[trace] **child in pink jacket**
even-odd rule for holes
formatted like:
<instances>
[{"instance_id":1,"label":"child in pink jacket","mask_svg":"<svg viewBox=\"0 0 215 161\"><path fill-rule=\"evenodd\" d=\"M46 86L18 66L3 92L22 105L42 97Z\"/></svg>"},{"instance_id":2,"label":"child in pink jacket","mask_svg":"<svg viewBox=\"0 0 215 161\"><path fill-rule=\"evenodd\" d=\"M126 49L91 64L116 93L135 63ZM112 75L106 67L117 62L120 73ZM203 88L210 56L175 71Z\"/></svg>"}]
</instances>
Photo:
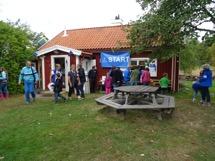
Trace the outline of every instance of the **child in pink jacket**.
<instances>
[{"instance_id":1,"label":"child in pink jacket","mask_svg":"<svg viewBox=\"0 0 215 161\"><path fill-rule=\"evenodd\" d=\"M107 73L107 75L105 79L104 86L105 84L105 92L106 94L110 94L111 93L112 85L112 78L111 78L109 73Z\"/></svg>"},{"instance_id":2,"label":"child in pink jacket","mask_svg":"<svg viewBox=\"0 0 215 161\"><path fill-rule=\"evenodd\" d=\"M151 78L150 74L148 66L147 68L146 66L145 70L142 71L142 76L141 74L140 82L144 85L149 85L150 83L150 79L151 81L150 76Z\"/></svg>"}]
</instances>

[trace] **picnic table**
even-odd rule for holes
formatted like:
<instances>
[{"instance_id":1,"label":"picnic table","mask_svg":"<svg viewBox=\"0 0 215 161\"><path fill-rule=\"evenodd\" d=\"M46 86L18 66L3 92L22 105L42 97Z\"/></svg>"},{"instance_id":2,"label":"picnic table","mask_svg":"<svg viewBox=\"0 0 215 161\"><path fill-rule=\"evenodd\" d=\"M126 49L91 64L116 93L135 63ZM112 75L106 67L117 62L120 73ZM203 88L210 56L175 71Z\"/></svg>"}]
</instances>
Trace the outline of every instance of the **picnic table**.
<instances>
[{"instance_id":1,"label":"picnic table","mask_svg":"<svg viewBox=\"0 0 215 161\"><path fill-rule=\"evenodd\" d=\"M106 95L96 99L97 102L114 108L118 110L137 109L150 109L159 111L158 116L159 119L163 119L161 117L163 111L167 110L171 111L169 112L171 115L175 107L175 104L174 97L165 95L158 94L158 87L148 86L138 85L136 86L122 86L114 88L115 92L108 95Z\"/></svg>"}]
</instances>

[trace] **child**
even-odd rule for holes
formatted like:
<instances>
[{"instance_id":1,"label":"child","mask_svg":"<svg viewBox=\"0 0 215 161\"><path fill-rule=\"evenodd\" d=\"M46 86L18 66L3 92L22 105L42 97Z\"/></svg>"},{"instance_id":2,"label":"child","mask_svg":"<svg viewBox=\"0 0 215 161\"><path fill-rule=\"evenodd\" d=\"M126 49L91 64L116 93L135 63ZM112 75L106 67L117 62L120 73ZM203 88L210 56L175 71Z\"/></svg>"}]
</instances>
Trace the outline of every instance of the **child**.
<instances>
[{"instance_id":1,"label":"child","mask_svg":"<svg viewBox=\"0 0 215 161\"><path fill-rule=\"evenodd\" d=\"M106 94L110 94L111 93L112 85L112 78L111 78L109 73L107 73L107 76L106 76L104 84L105 84L105 92Z\"/></svg>"},{"instance_id":2,"label":"child","mask_svg":"<svg viewBox=\"0 0 215 161\"><path fill-rule=\"evenodd\" d=\"M61 95L61 93L63 86L63 82L62 77L60 73L57 73L56 76L57 77L54 83L54 98L55 102L59 102L58 101L59 96L61 98L65 101L67 99Z\"/></svg>"},{"instance_id":3,"label":"child","mask_svg":"<svg viewBox=\"0 0 215 161\"><path fill-rule=\"evenodd\" d=\"M166 73L164 73L162 78L161 78L159 82L160 84L161 95L162 94L166 94L168 91L169 82L170 82L168 78L168 74Z\"/></svg>"},{"instance_id":4,"label":"child","mask_svg":"<svg viewBox=\"0 0 215 161\"><path fill-rule=\"evenodd\" d=\"M196 77L196 79L192 84L193 93L192 102L195 102L197 95L198 97L198 92L200 89L200 84L198 79Z\"/></svg>"}]
</instances>

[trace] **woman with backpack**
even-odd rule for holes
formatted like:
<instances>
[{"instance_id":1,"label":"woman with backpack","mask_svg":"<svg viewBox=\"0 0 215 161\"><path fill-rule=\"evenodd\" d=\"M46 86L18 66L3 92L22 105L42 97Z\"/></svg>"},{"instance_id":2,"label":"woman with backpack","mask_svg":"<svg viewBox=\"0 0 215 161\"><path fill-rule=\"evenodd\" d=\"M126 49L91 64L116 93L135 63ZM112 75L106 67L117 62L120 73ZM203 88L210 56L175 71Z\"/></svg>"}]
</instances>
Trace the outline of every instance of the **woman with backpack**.
<instances>
[{"instance_id":1,"label":"woman with backpack","mask_svg":"<svg viewBox=\"0 0 215 161\"><path fill-rule=\"evenodd\" d=\"M32 66L31 61L27 61L26 64L26 66L22 68L21 73L20 71L19 82L20 85L23 80L24 84L25 98L26 105L27 103L28 105L31 101L30 96L30 93L34 102L35 100L36 95L35 92L35 85L39 80L38 74L35 68L33 67Z\"/></svg>"}]
</instances>

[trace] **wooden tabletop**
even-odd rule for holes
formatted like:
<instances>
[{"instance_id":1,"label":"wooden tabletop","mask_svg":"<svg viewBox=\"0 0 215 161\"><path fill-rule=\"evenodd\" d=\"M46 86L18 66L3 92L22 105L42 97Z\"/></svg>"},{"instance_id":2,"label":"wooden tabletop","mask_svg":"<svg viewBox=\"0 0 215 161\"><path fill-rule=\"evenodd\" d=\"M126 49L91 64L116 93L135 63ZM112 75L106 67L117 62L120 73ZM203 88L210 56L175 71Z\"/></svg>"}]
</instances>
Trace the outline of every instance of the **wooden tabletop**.
<instances>
[{"instance_id":1,"label":"wooden tabletop","mask_svg":"<svg viewBox=\"0 0 215 161\"><path fill-rule=\"evenodd\" d=\"M114 89L118 91L130 93L130 92L133 93L155 93L159 88L160 87L146 86L142 85L138 85L136 86L122 86L114 88Z\"/></svg>"}]
</instances>

